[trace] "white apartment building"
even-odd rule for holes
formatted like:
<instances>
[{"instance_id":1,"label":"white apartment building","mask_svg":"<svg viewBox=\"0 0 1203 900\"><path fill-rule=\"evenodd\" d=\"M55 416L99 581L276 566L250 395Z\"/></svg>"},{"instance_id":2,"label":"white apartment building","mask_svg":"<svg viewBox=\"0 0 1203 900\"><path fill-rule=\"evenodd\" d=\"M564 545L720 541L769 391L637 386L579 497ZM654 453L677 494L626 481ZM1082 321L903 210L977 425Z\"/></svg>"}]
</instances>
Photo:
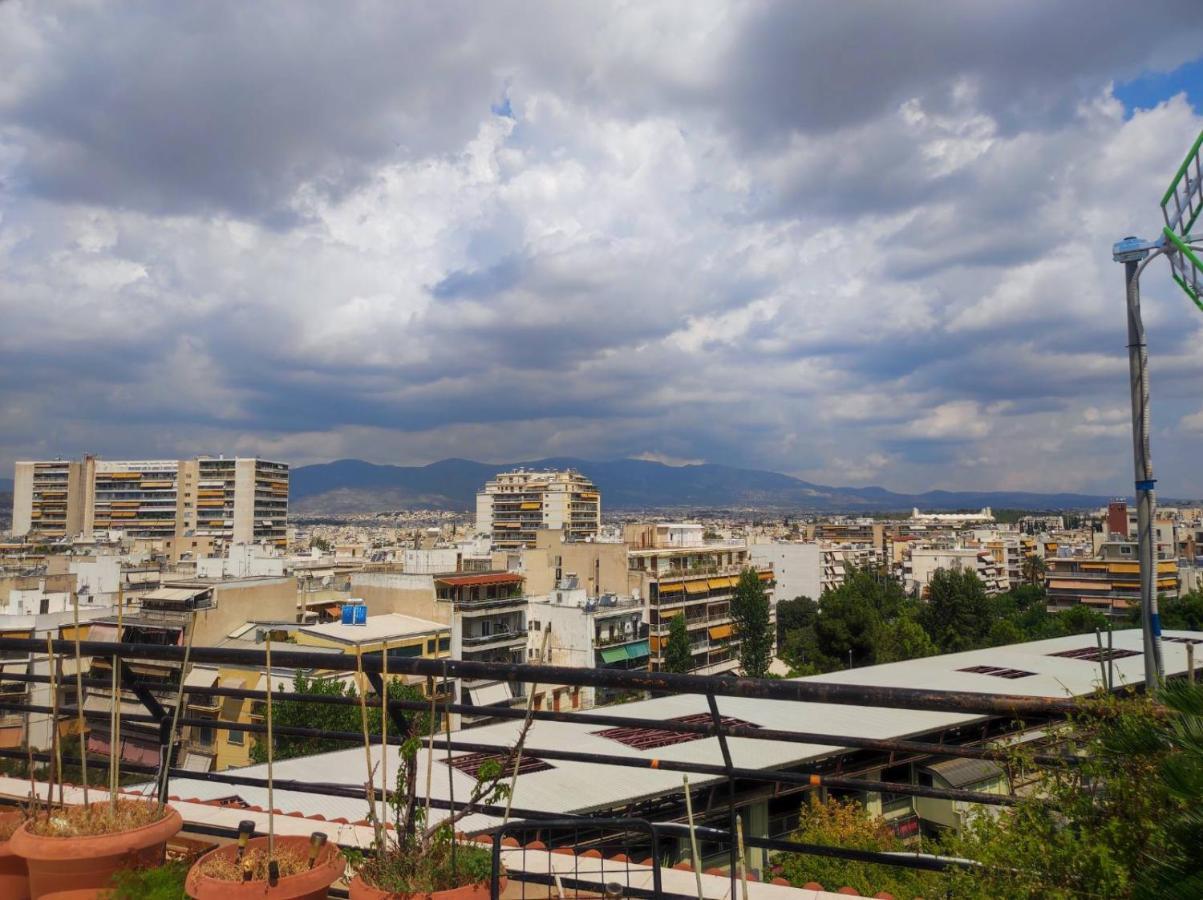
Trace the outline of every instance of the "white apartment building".
<instances>
[{"instance_id":1,"label":"white apartment building","mask_svg":"<svg viewBox=\"0 0 1203 900\"><path fill-rule=\"evenodd\" d=\"M585 540L596 536L600 528L600 492L586 476L572 470L533 471L520 469L499 474L477 493L476 520L477 533L490 537L496 549L513 549L535 546L535 533L541 529L562 530L567 540Z\"/></svg>"},{"instance_id":2,"label":"white apartment building","mask_svg":"<svg viewBox=\"0 0 1203 900\"><path fill-rule=\"evenodd\" d=\"M198 544L267 542L285 546L289 475L287 464L252 458L200 457L182 460L103 460L87 455L80 461L23 461L15 463L12 530L14 535L53 539L82 537L89 540L97 532L120 532L130 537L176 542L190 536Z\"/></svg>"},{"instance_id":3,"label":"white apartment building","mask_svg":"<svg viewBox=\"0 0 1203 900\"><path fill-rule=\"evenodd\" d=\"M650 653L647 628L643 616L643 603L640 599L607 594L591 598L574 576L568 576L549 595L528 598L527 623L528 628L527 657L529 662L569 667L590 668L647 669ZM603 688L552 686L537 692L534 697L535 708L560 710L589 708L612 699Z\"/></svg>"},{"instance_id":4,"label":"white apartment building","mask_svg":"<svg viewBox=\"0 0 1203 900\"><path fill-rule=\"evenodd\" d=\"M779 599L791 600L802 595L817 601L826 587L826 561L829 556L834 557L834 551L816 542L775 542L750 545L748 549L752 561L757 565L771 566L776 582L775 596ZM840 565L840 581L844 568Z\"/></svg>"},{"instance_id":5,"label":"white apartment building","mask_svg":"<svg viewBox=\"0 0 1203 900\"><path fill-rule=\"evenodd\" d=\"M903 564L903 582L908 591L918 591L921 595L925 592L935 572L940 569L955 571L968 570L974 572L983 583L987 594L994 595L1004 590L1005 578L991 553L982 549L957 547L953 548L911 548L910 556Z\"/></svg>"}]
</instances>

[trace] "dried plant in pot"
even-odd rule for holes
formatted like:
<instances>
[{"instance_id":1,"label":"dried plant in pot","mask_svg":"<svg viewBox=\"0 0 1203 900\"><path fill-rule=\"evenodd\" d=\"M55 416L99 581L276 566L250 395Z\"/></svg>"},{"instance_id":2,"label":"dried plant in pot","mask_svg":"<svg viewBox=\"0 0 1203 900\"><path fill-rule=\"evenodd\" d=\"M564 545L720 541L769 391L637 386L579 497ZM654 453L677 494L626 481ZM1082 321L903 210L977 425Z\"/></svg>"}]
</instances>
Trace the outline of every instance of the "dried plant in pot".
<instances>
[{"instance_id":1,"label":"dried plant in pot","mask_svg":"<svg viewBox=\"0 0 1203 900\"><path fill-rule=\"evenodd\" d=\"M30 897L29 890L28 870L24 860L13 852L10 845L10 838L25 822L29 815L25 808L15 808L9 811L0 812L0 897L16 900L26 900Z\"/></svg>"},{"instance_id":2,"label":"dried plant in pot","mask_svg":"<svg viewBox=\"0 0 1203 900\"><path fill-rule=\"evenodd\" d=\"M85 896L92 891L96 897L109 886L114 875L122 869L158 866L164 862L166 841L182 828L182 819L175 809L149 801L121 799L114 803L106 802L60 808L28 820L15 831L9 843L12 851L28 865L30 893L34 898L71 891L78 892L73 896Z\"/></svg>"},{"instance_id":3,"label":"dried plant in pot","mask_svg":"<svg viewBox=\"0 0 1203 900\"><path fill-rule=\"evenodd\" d=\"M269 837L248 839L254 823L245 822L240 826L240 842L215 849L198 860L189 871L185 884L187 895L195 900L240 900L244 898L271 898L275 900L325 900L330 886L345 874L346 862L336 846L328 844L324 832L315 832L308 838L296 836L278 836L272 839L273 846L269 853Z\"/></svg>"},{"instance_id":4,"label":"dried plant in pot","mask_svg":"<svg viewBox=\"0 0 1203 900\"><path fill-rule=\"evenodd\" d=\"M393 900L397 898L420 897L436 900L486 900L491 894L492 858L489 850L476 843L461 841L456 835L455 824L479 805L493 804L509 796L510 788L503 781L514 766L529 727L529 720L521 732L516 746L499 760L486 761L479 768L471 795L463 806L441 821L431 824L426 822L427 810L416 801L416 765L420 741L412 736L400 746L396 790L387 798L394 815L394 827L389 834L377 825L374 853L369 856L350 855L355 875L350 884L351 900ZM498 874L504 889L505 881L503 872Z\"/></svg>"}]
</instances>

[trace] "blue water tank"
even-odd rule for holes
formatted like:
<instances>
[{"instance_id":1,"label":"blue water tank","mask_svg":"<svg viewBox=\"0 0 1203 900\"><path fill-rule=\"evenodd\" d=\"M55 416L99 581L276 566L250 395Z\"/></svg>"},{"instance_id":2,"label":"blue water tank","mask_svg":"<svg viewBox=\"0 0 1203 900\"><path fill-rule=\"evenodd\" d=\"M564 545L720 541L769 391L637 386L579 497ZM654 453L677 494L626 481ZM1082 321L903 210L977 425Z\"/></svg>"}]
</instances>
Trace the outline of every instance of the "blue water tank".
<instances>
[{"instance_id":1,"label":"blue water tank","mask_svg":"<svg viewBox=\"0 0 1203 900\"><path fill-rule=\"evenodd\" d=\"M366 625L367 615L367 611L366 604L359 604L352 607L354 616L353 624L358 625Z\"/></svg>"},{"instance_id":2,"label":"blue water tank","mask_svg":"<svg viewBox=\"0 0 1203 900\"><path fill-rule=\"evenodd\" d=\"M346 625L354 624L354 612L356 607L350 604L344 604L341 608L341 624Z\"/></svg>"}]
</instances>

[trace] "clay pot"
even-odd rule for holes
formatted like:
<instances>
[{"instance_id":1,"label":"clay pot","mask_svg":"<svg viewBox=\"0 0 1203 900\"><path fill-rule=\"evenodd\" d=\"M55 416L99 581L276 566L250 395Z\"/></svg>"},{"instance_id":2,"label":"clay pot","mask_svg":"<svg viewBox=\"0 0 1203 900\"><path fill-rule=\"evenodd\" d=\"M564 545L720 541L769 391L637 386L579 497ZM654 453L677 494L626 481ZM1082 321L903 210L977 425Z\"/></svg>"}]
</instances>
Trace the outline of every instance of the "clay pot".
<instances>
[{"instance_id":1,"label":"clay pot","mask_svg":"<svg viewBox=\"0 0 1203 900\"><path fill-rule=\"evenodd\" d=\"M390 893L368 885L359 874L349 884L350 900L454 900L489 900L491 895L489 882L484 882L426 894L408 894ZM506 889L507 881L503 874L500 880L500 893Z\"/></svg>"},{"instance_id":2,"label":"clay pot","mask_svg":"<svg viewBox=\"0 0 1203 900\"><path fill-rule=\"evenodd\" d=\"M43 836L30 833L28 823L15 833L9 843L11 850L28 865L30 896L35 900L45 897L98 897L111 886L113 875L126 868L160 866L165 860L165 842L182 828L181 814L167 806L165 818L138 828L110 834L65 837Z\"/></svg>"},{"instance_id":3,"label":"clay pot","mask_svg":"<svg viewBox=\"0 0 1203 900\"><path fill-rule=\"evenodd\" d=\"M281 879L275 887L269 887L263 881L239 882L218 879L201 874L201 869L208 859L223 856L233 861L237 856L238 849L236 843L222 846L202 856L190 869L185 884L187 895L195 900L243 900L247 898L279 900L326 900L330 885L341 878L345 871L345 861L337 846L327 843L320 851L313 868ZM275 838L276 848L288 848L292 853L307 857L310 839L302 836L284 836ZM249 840L248 849L266 850L268 838L261 837Z\"/></svg>"},{"instance_id":4,"label":"clay pot","mask_svg":"<svg viewBox=\"0 0 1203 900\"><path fill-rule=\"evenodd\" d=\"M0 842L0 897L16 900L26 900L30 898L28 872L25 860L11 852L10 841ZM19 809L11 812L0 813L0 823L7 826L24 819L24 815Z\"/></svg>"}]
</instances>

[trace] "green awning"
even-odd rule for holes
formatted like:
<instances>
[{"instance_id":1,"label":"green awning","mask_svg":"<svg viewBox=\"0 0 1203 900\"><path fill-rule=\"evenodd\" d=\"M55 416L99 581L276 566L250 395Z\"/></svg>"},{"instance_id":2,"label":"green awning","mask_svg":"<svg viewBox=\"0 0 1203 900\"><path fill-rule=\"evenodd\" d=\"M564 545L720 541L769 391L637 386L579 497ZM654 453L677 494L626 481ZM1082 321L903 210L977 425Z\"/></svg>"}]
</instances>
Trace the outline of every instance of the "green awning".
<instances>
[{"instance_id":1,"label":"green awning","mask_svg":"<svg viewBox=\"0 0 1203 900\"><path fill-rule=\"evenodd\" d=\"M650 655L649 644L647 639L625 646L626 656L630 659L636 659L648 657Z\"/></svg>"},{"instance_id":2,"label":"green awning","mask_svg":"<svg viewBox=\"0 0 1203 900\"><path fill-rule=\"evenodd\" d=\"M606 664L611 664L624 661L628 658L625 645L616 647L601 648L600 652L603 660Z\"/></svg>"}]
</instances>

